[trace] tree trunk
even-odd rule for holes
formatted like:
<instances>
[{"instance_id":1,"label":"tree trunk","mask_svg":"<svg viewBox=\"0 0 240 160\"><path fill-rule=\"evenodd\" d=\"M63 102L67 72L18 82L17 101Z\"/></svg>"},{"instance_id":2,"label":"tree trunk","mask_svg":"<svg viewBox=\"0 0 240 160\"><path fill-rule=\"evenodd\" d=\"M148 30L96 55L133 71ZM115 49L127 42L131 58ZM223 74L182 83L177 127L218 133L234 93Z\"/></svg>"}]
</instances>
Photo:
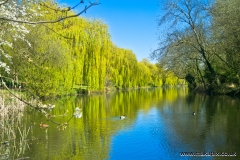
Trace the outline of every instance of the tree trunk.
<instances>
[{"instance_id":1,"label":"tree trunk","mask_svg":"<svg viewBox=\"0 0 240 160\"><path fill-rule=\"evenodd\" d=\"M204 89L206 89L206 85L203 77L199 68L198 63L197 64L196 62L197 70L201 78L201 80L204 86ZM195 61L197 62L197 60Z\"/></svg>"},{"instance_id":2,"label":"tree trunk","mask_svg":"<svg viewBox=\"0 0 240 160\"><path fill-rule=\"evenodd\" d=\"M211 64L206 57L205 51L203 47L201 47L201 53L203 57L210 72L211 73L212 81L210 81L210 84L214 82L219 86L220 84L221 86L221 83L218 77L217 76L217 75L214 69Z\"/></svg>"}]
</instances>

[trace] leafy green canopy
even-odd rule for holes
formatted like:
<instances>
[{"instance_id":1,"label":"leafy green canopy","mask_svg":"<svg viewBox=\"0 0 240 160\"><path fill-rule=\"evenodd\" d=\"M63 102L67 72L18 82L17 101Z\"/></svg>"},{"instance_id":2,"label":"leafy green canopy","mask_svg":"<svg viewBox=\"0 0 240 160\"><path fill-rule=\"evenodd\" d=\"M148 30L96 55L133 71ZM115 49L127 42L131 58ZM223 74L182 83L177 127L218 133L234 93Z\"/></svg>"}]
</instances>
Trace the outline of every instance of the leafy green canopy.
<instances>
[{"instance_id":1,"label":"leafy green canopy","mask_svg":"<svg viewBox=\"0 0 240 160\"><path fill-rule=\"evenodd\" d=\"M41 24L34 26L26 26L29 33L25 35L28 43L26 43L20 39L12 41L12 47L4 47L4 51L11 56L11 62L6 60L5 63L9 65L11 69L11 75L16 83L20 83L31 92L41 97L57 95L61 95L75 93L80 89L85 89L90 92L95 91L104 91L106 87L129 88L148 86L176 85L181 82L174 76L172 72L165 72L158 64L154 65L146 60L138 62L134 53L130 50L119 48L114 45L111 41L107 25L98 20L90 20L78 17L61 20L59 23L53 23ZM39 22L43 19L46 21L58 18L64 13L55 11L51 8L56 8L56 3L46 2L48 7L42 7L37 11L40 13L48 13L41 17L35 17ZM69 16L76 14L72 12L67 12ZM36 5L30 6L34 9Z\"/></svg>"}]
</instances>

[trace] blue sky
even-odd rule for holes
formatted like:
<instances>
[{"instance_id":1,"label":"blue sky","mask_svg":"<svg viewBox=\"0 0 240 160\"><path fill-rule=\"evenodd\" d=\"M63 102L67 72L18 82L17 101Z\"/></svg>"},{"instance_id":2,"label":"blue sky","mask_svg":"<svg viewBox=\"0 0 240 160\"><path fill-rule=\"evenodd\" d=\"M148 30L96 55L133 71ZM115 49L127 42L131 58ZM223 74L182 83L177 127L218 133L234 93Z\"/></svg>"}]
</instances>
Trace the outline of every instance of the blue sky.
<instances>
[{"instance_id":1,"label":"blue sky","mask_svg":"<svg viewBox=\"0 0 240 160\"><path fill-rule=\"evenodd\" d=\"M118 47L132 50L136 55L139 62L144 58L148 58L151 51L157 48L158 41L157 39L158 35L157 30L157 16L159 16L160 11L159 0L98 0L102 4L92 7L86 12L88 13L81 15L88 18L93 18L100 19L108 25L111 38L112 42ZM80 2L77 0L58 0L58 2L66 4L73 6ZM89 4L87 0L85 0L85 4L78 7L76 11L80 11L86 4Z\"/></svg>"}]
</instances>

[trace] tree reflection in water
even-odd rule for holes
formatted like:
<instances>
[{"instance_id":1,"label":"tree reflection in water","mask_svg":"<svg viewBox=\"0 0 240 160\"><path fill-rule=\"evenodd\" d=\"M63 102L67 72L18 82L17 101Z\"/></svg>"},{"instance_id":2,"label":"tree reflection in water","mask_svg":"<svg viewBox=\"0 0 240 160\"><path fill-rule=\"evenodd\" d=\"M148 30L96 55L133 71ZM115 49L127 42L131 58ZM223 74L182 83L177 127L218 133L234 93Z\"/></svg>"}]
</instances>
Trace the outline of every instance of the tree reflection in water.
<instances>
[{"instance_id":1,"label":"tree reflection in water","mask_svg":"<svg viewBox=\"0 0 240 160\"><path fill-rule=\"evenodd\" d=\"M25 151L24 156L34 159L113 159L118 155L132 154L136 157L140 158L145 156L145 153L153 158L163 158L164 154L169 154L174 156L167 156L166 159L179 158L179 152L184 151L200 151L204 150L209 151L235 151L239 154L240 140L239 134L240 130L238 123L240 123L239 114L239 100L228 97L210 97L202 95L197 95L190 93L184 88L171 88L167 89L153 89L135 90L128 92L116 92L112 94L88 96L76 97L69 97L53 102L48 102L57 105L51 112L51 115L64 115L51 118L61 124L67 123L68 127L64 130L57 128L56 125L50 125L47 131L38 127L33 126L32 131L33 135L37 139L29 144L29 149ZM24 115L24 123L29 125L32 120L38 124L42 121L44 122L45 117L37 112ZM122 122L119 117L124 114L127 118ZM197 113L195 116L191 116L193 111ZM138 150L143 150L140 152L135 152ZM124 159L130 157L122 157ZM47 138L44 137L47 133ZM127 145L123 144L124 141Z\"/></svg>"}]
</instances>

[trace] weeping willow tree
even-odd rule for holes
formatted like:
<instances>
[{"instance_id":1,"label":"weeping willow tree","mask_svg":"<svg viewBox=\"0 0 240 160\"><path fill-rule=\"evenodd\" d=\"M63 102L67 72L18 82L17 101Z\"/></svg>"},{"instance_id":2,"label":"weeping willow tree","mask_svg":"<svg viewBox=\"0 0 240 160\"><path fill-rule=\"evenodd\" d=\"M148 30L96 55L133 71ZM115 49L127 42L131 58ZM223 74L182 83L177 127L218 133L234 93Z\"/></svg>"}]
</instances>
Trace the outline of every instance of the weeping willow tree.
<instances>
[{"instance_id":1,"label":"weeping willow tree","mask_svg":"<svg viewBox=\"0 0 240 160\"><path fill-rule=\"evenodd\" d=\"M87 20L83 18L78 18L74 19L71 19L64 21L63 26L64 26L61 32L64 36L73 37L67 41L71 51L71 60L74 67L73 75L72 79L73 83L77 86L86 86L89 91L103 90L104 88L106 74L106 70L108 61L108 56L110 52L110 37L108 32L108 28L105 24L98 20Z\"/></svg>"},{"instance_id":2,"label":"weeping willow tree","mask_svg":"<svg viewBox=\"0 0 240 160\"><path fill-rule=\"evenodd\" d=\"M151 77L151 72L147 65L143 62L145 61L142 61L138 63L138 75L139 73L138 80L138 86L145 86L149 84L149 82L150 84L152 80ZM143 78L144 77L146 78Z\"/></svg>"},{"instance_id":3,"label":"weeping willow tree","mask_svg":"<svg viewBox=\"0 0 240 160\"><path fill-rule=\"evenodd\" d=\"M28 28L30 32L27 36L28 41L31 45L29 46L21 41L16 41L13 45L13 47L8 49L11 54L13 63L9 63L15 74L15 79L16 79L24 83L24 87L29 89L33 93L40 96L46 96L68 94L72 92L74 87L81 85L85 85L90 90L103 90L105 82L107 60L109 52L109 48L110 36L109 37L107 26L100 21L96 20L87 20L83 18L72 18L70 19L66 19L58 23L52 23L35 26L29 26ZM41 13L48 13L43 18L47 20L57 19L65 14L69 16L76 14L72 12L57 12L55 9L57 4L48 1L44 3L43 7L37 9ZM35 20L41 21L41 17L39 18ZM33 9L38 6L32 5Z\"/></svg>"},{"instance_id":4,"label":"weeping willow tree","mask_svg":"<svg viewBox=\"0 0 240 160\"><path fill-rule=\"evenodd\" d=\"M163 85L163 77L164 71L161 67L160 65L156 64L152 64L146 59L144 59L138 63L139 67L138 65L139 72L138 70L139 75L138 82L139 86L145 86L158 87Z\"/></svg>"},{"instance_id":5,"label":"weeping willow tree","mask_svg":"<svg viewBox=\"0 0 240 160\"><path fill-rule=\"evenodd\" d=\"M162 75L162 69L158 66L152 64L146 59L141 62L137 61L136 56L131 50L119 48L112 43L109 34L107 25L99 20L90 20L76 16L75 18L65 19L57 23L51 23L34 26L28 26L30 33L26 36L30 46L19 40L14 43L13 48L9 48L14 63L11 63L11 67L15 74L14 80L23 82L25 88L27 88L33 93L41 97L51 96L75 93L79 89L85 89L89 92L104 91L109 82L118 88L132 88L150 86L160 86L163 84ZM75 13L67 11L59 12L55 10L57 4L48 1L44 3L43 7L38 9L40 13L45 12L44 20L49 20L56 19L64 15L67 16L75 15ZM169 81L168 85L177 83ZM39 17L35 20L42 21ZM33 9L37 6L33 5Z\"/></svg>"},{"instance_id":6,"label":"weeping willow tree","mask_svg":"<svg viewBox=\"0 0 240 160\"><path fill-rule=\"evenodd\" d=\"M137 83L137 74L136 76L137 70L137 60L135 54L130 50L119 48L115 46L112 46L111 51L111 60L109 63L109 74L111 78L110 78L117 88L127 88L136 87Z\"/></svg>"},{"instance_id":7,"label":"weeping willow tree","mask_svg":"<svg viewBox=\"0 0 240 160\"><path fill-rule=\"evenodd\" d=\"M148 87L158 87L164 85L175 85L179 84L178 78L173 74L168 76L167 75L162 67L158 64L152 64L146 59L143 60L139 62L138 63L135 54L130 50L119 48L113 45L111 49L111 52L109 65L108 80L112 82L116 87L121 89L124 88ZM167 83L165 83L166 81L166 77L167 79Z\"/></svg>"},{"instance_id":8,"label":"weeping willow tree","mask_svg":"<svg viewBox=\"0 0 240 160\"><path fill-rule=\"evenodd\" d=\"M99 21L91 21L90 20L89 25L86 29L87 39L86 44L86 51L84 63L83 74L83 81L87 86L88 90L103 90L104 88L106 73L107 58L108 58L110 48L110 44L109 42L110 40L107 27L106 25Z\"/></svg>"}]
</instances>

